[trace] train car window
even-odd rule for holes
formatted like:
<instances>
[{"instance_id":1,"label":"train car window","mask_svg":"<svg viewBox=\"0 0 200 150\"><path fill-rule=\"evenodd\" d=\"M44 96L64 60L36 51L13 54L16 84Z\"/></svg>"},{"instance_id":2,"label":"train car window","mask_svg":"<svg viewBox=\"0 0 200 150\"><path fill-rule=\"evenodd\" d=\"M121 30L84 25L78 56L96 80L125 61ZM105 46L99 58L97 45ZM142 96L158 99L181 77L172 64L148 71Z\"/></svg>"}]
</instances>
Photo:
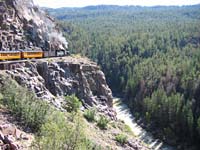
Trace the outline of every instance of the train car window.
<instances>
[{"instance_id":1,"label":"train car window","mask_svg":"<svg viewBox=\"0 0 200 150\"><path fill-rule=\"evenodd\" d=\"M2 53L2 56L7 56L7 53Z\"/></svg>"},{"instance_id":2,"label":"train car window","mask_svg":"<svg viewBox=\"0 0 200 150\"><path fill-rule=\"evenodd\" d=\"M28 56L32 55L32 52L27 52L27 55L30 55Z\"/></svg>"},{"instance_id":3,"label":"train car window","mask_svg":"<svg viewBox=\"0 0 200 150\"><path fill-rule=\"evenodd\" d=\"M27 52L27 55L39 55L41 53L39 52Z\"/></svg>"}]
</instances>

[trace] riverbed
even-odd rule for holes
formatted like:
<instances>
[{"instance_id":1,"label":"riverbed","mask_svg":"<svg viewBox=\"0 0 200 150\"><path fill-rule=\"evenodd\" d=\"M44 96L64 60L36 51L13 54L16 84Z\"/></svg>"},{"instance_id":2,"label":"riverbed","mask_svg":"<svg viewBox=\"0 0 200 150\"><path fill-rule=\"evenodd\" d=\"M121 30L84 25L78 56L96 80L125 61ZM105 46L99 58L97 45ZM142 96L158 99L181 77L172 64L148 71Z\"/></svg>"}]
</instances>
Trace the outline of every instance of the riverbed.
<instances>
[{"instance_id":1,"label":"riverbed","mask_svg":"<svg viewBox=\"0 0 200 150\"><path fill-rule=\"evenodd\" d=\"M116 111L118 119L124 121L124 123L128 125L131 129L134 135L135 135L146 144L148 145L150 149L155 150L174 150L176 149L170 146L158 139L154 138L152 134L149 132L148 132L139 125L138 126L137 122L136 122L134 117L127 106L127 105L122 102L122 99L118 98L115 97L113 100L113 106Z\"/></svg>"}]
</instances>

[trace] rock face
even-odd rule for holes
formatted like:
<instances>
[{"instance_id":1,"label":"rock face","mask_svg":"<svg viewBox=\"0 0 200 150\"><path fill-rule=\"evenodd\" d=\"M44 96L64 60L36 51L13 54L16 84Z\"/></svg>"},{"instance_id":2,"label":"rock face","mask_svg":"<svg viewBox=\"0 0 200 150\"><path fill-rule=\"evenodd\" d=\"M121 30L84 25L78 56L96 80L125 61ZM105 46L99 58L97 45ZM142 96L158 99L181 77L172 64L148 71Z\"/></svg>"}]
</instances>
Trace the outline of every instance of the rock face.
<instances>
[{"instance_id":1,"label":"rock face","mask_svg":"<svg viewBox=\"0 0 200 150\"><path fill-rule=\"evenodd\" d=\"M34 5L32 0L1 0L0 3L0 50L17 50L21 49L26 50L30 49L37 50L41 49L44 50L50 50L67 49L67 43L65 39L62 35L60 30L58 26L53 19L44 12Z\"/></svg>"},{"instance_id":2,"label":"rock face","mask_svg":"<svg viewBox=\"0 0 200 150\"><path fill-rule=\"evenodd\" d=\"M62 108L63 96L68 95L75 94L83 103L84 107L96 106L99 111L107 114L111 116L114 116L112 109L112 93L106 82L104 74L96 64L92 62L85 58L65 57L61 59L57 58L38 60L36 62L32 62L28 61L14 65L12 70L7 70L6 73L10 75L14 79L21 85L23 85L35 92L38 97L43 99L54 104L58 108Z\"/></svg>"},{"instance_id":3,"label":"rock face","mask_svg":"<svg viewBox=\"0 0 200 150\"><path fill-rule=\"evenodd\" d=\"M4 108L0 108L0 150L8 150L6 149L13 150L26 150L30 149L31 144L34 138L31 134L26 132L21 129L18 128L15 123L16 123L16 119L15 121L8 110Z\"/></svg>"},{"instance_id":4,"label":"rock face","mask_svg":"<svg viewBox=\"0 0 200 150\"><path fill-rule=\"evenodd\" d=\"M105 76L98 66L92 62L86 59L67 57L67 59L47 59L33 62L29 61L24 61L19 63L13 64L12 69L5 72L10 75L21 85L23 85L35 92L37 96L53 104L58 108L62 109L63 102L63 96L74 94L81 99L85 107L96 106L98 110L111 115L112 116L110 108L112 107L112 93L106 83ZM32 0L0 0L0 51L9 50L36 50L53 51L67 48L67 43L55 21L44 12L34 5Z\"/></svg>"}]
</instances>

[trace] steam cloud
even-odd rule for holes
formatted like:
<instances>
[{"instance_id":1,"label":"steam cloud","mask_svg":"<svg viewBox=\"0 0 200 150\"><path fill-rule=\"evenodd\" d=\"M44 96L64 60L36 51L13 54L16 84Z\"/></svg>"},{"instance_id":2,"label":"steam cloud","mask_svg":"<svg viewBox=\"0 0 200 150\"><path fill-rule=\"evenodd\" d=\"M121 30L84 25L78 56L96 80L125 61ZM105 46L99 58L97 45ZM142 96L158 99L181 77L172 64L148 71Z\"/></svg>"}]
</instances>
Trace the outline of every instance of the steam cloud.
<instances>
[{"instance_id":1,"label":"steam cloud","mask_svg":"<svg viewBox=\"0 0 200 150\"><path fill-rule=\"evenodd\" d=\"M20 11L22 19L23 18L24 18L29 21L32 21L34 26L33 33L33 35L41 35L45 41L49 41L50 43L51 44L55 44L60 46L58 47L63 47L64 49L68 48L68 44L66 40L63 36L59 29L56 25L54 20L50 17L43 11L41 10L36 6L34 4L32 0L16 0L17 2L19 12Z\"/></svg>"}]
</instances>

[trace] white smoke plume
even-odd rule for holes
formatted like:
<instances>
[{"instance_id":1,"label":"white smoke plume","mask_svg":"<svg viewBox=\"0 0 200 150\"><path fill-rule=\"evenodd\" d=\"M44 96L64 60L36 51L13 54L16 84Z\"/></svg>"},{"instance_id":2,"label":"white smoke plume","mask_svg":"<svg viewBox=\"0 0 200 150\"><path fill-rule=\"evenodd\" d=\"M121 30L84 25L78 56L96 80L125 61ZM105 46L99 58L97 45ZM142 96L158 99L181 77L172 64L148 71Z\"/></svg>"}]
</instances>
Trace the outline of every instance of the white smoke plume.
<instances>
[{"instance_id":1,"label":"white smoke plume","mask_svg":"<svg viewBox=\"0 0 200 150\"><path fill-rule=\"evenodd\" d=\"M68 48L68 44L66 40L61 33L55 32L51 32L48 34L50 41L54 41L57 42L55 41L59 42L64 45L65 48Z\"/></svg>"},{"instance_id":2,"label":"white smoke plume","mask_svg":"<svg viewBox=\"0 0 200 150\"><path fill-rule=\"evenodd\" d=\"M34 5L32 0L16 0L17 8L20 13L22 18L24 18L29 21L32 21L34 26L34 30L33 28L34 33L32 33L36 35L38 34L42 36L45 41L49 41L51 45L54 44L59 45L59 47L63 46L65 50L67 47L68 49L68 44L66 40L63 36L59 29L56 25L55 21L50 17L43 11L38 8L38 7Z\"/></svg>"}]
</instances>

